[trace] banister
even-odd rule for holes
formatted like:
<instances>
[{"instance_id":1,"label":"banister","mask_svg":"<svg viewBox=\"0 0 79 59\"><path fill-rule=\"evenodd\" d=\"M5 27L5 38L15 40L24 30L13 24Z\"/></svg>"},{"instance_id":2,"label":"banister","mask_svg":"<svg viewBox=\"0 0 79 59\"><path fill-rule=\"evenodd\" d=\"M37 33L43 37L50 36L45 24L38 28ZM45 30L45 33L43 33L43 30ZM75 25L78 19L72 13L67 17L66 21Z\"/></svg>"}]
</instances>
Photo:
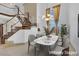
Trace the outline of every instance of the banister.
<instances>
[{"instance_id":1,"label":"banister","mask_svg":"<svg viewBox=\"0 0 79 59\"><path fill-rule=\"evenodd\" d=\"M3 24L4 25L6 24L7 25L8 22L10 22L12 19L14 19L16 16L18 19L21 19L10 27L12 28L15 25L20 21L20 22L22 21L22 18L20 16L21 14L19 12L21 12L23 16L24 14L20 10L18 6L16 6L18 11L17 14L11 15L10 14L2 13L0 12L0 15L8 16L8 17L13 17L5 23ZM7 7L7 6L3 5L2 6L9 8L9 7ZM0 38L3 38L4 34ZM10 8L10 9L14 9L14 8ZM7 30L6 30L6 33L7 33ZM7 27L6 28L7 29ZM1 4L0 4L1 5Z\"/></svg>"},{"instance_id":2,"label":"banister","mask_svg":"<svg viewBox=\"0 0 79 59\"><path fill-rule=\"evenodd\" d=\"M14 18L13 16L10 20L3 24L4 26L6 24ZM19 22L20 21L16 22L16 24L13 24L11 28ZM0 38L2 38L4 36L3 34ZM16 16L15 15L15 17L16 17Z\"/></svg>"},{"instance_id":3,"label":"banister","mask_svg":"<svg viewBox=\"0 0 79 59\"><path fill-rule=\"evenodd\" d=\"M0 15L9 16L7 17L12 17L16 16L16 14L14 15L10 15L5 13L1 13L0 11Z\"/></svg>"}]
</instances>

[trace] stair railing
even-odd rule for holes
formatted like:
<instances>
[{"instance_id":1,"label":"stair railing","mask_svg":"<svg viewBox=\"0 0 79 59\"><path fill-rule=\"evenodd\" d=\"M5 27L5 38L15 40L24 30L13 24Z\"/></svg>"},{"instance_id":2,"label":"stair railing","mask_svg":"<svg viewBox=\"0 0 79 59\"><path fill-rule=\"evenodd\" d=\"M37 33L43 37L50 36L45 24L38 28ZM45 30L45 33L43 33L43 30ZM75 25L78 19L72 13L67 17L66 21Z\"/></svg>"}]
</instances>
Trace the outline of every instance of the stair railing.
<instances>
[{"instance_id":1,"label":"stair railing","mask_svg":"<svg viewBox=\"0 0 79 59\"><path fill-rule=\"evenodd\" d=\"M3 38L4 34L4 25L5 27L5 34L7 34L7 23L14 19L16 16L13 17L5 23L3 25L3 34L0 38L1 40Z\"/></svg>"},{"instance_id":2,"label":"stair railing","mask_svg":"<svg viewBox=\"0 0 79 59\"><path fill-rule=\"evenodd\" d=\"M15 18L17 16L15 16L13 17L5 23L2 25L5 26L5 34L6 34L8 30L7 31L8 27L7 27L9 22ZM4 36L4 31L3 34Z\"/></svg>"},{"instance_id":3,"label":"stair railing","mask_svg":"<svg viewBox=\"0 0 79 59\"><path fill-rule=\"evenodd\" d=\"M12 25L11 24L11 29L18 23L20 22L18 20L17 22Z\"/></svg>"},{"instance_id":4,"label":"stair railing","mask_svg":"<svg viewBox=\"0 0 79 59\"><path fill-rule=\"evenodd\" d=\"M20 11L18 6L16 6L18 11L17 14L14 15L9 15L4 13L0 13L0 15L9 16L9 17L13 17L9 20L7 22L3 24L3 26L6 25L6 33L5 34L7 33L7 34L9 34L7 33L7 25L11 20L13 20L16 16L18 19L20 19L18 22L17 22L11 26L11 28L18 23L19 21L21 22L22 20L21 17L19 16L20 14L19 12L23 13ZM4 29L3 29L3 35L0 37L0 39L3 39L3 36L4 36ZM6 6L4 6L5 8ZM11 8L14 9L14 8ZM23 14L24 15L24 14ZM18 17L19 17L19 18ZM21 21L20 20L21 20Z\"/></svg>"},{"instance_id":5,"label":"stair railing","mask_svg":"<svg viewBox=\"0 0 79 59\"><path fill-rule=\"evenodd\" d=\"M0 13L2 15L12 17L12 18L2 25L6 25L6 34L7 32L7 24L16 17L20 20L19 21L12 25L11 28L15 25L20 21L21 24L23 24L23 20L22 19L19 15L24 15L21 11L17 5L14 6L17 8L17 14L13 15L9 15L4 13ZM4 5L0 4L1 5L8 8L12 9L16 9L15 8L11 8ZM28 17L29 20L29 14L27 15ZM20 11L21 13L22 14L19 13Z\"/></svg>"}]
</instances>

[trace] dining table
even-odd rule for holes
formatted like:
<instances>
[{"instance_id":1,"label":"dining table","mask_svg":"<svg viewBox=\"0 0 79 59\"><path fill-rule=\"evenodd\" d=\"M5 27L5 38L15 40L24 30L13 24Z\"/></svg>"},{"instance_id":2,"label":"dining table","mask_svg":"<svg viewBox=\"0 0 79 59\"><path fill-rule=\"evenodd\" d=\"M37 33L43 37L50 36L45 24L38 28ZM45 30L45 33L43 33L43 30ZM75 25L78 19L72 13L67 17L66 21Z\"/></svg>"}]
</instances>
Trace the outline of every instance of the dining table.
<instances>
[{"instance_id":1,"label":"dining table","mask_svg":"<svg viewBox=\"0 0 79 59\"><path fill-rule=\"evenodd\" d=\"M48 51L49 51L49 47L55 45L58 39L58 36L56 35L48 35L46 36L47 35L40 37L34 40L35 43L40 45L47 46L48 47Z\"/></svg>"}]
</instances>

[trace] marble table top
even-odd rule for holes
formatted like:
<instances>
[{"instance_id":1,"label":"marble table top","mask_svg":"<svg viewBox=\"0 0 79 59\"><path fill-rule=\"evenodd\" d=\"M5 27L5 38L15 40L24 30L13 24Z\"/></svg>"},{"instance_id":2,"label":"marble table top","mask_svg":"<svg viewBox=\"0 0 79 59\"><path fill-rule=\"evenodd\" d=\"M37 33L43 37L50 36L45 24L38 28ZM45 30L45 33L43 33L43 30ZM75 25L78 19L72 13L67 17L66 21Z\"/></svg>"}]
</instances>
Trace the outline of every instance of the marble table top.
<instances>
[{"instance_id":1,"label":"marble table top","mask_svg":"<svg viewBox=\"0 0 79 59\"><path fill-rule=\"evenodd\" d=\"M57 42L58 38L58 36L54 35L50 35L48 36L43 36L38 38L34 40L35 43L43 45L49 45L47 46L53 45Z\"/></svg>"}]
</instances>

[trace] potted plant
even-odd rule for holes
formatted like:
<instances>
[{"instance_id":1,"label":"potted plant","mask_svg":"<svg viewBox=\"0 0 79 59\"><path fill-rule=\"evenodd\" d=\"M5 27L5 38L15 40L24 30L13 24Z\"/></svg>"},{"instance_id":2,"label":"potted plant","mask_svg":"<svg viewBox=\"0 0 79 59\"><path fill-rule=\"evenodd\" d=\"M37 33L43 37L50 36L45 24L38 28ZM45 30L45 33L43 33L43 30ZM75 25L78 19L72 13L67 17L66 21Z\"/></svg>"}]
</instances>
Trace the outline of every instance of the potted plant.
<instances>
[{"instance_id":1,"label":"potted plant","mask_svg":"<svg viewBox=\"0 0 79 59\"><path fill-rule=\"evenodd\" d=\"M62 24L61 27L61 37L64 37L62 36L67 34L67 29L66 24Z\"/></svg>"},{"instance_id":2,"label":"potted plant","mask_svg":"<svg viewBox=\"0 0 79 59\"><path fill-rule=\"evenodd\" d=\"M49 32L48 28L44 27L44 28L46 35L50 35L53 31L54 30L54 26Z\"/></svg>"},{"instance_id":3,"label":"potted plant","mask_svg":"<svg viewBox=\"0 0 79 59\"><path fill-rule=\"evenodd\" d=\"M64 40L63 42L64 36L65 35L67 35L67 29L66 24L62 24L61 27L61 37L63 44L62 42L62 47L64 42Z\"/></svg>"}]
</instances>

